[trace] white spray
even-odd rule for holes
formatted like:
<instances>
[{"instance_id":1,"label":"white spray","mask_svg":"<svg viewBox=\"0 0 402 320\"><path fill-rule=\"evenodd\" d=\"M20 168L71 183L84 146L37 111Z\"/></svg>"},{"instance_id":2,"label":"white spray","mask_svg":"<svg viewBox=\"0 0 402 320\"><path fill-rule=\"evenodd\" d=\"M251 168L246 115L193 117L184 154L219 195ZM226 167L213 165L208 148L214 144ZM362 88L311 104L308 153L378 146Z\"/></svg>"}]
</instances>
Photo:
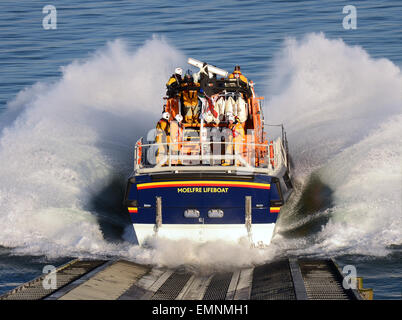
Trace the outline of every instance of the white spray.
<instances>
[{"instance_id":1,"label":"white spray","mask_svg":"<svg viewBox=\"0 0 402 320\"><path fill-rule=\"evenodd\" d=\"M0 187L0 245L14 248L15 252L53 256L90 256L109 255L120 256L140 262L171 266L186 264L215 268L241 267L259 263L291 249L307 252L347 250L382 254L386 245L401 242L401 138L401 91L402 83L400 69L386 59L373 60L362 48L348 46L340 40L328 40L322 35L313 34L300 41L288 40L275 59L267 112L268 122L284 122L288 131L291 150L296 165L296 176L301 180L305 179L315 170L319 170L320 177L334 190L336 204L332 211L332 218L319 235L315 246L304 248L305 242L276 242L267 250L251 249L245 245L236 246L223 243L198 244L185 241L155 241L150 248L140 248L127 242L116 244L105 241L94 213L87 210L87 200L106 184L111 175L117 171L128 173L131 169L132 147L136 139L153 127L160 114L165 81L177 65L185 65L184 56L162 40L154 38L132 54L121 41L115 41L85 61L77 61L64 68L62 79L52 84L38 84L21 92L8 106L8 113L1 116L0 155L2 183Z\"/></svg>"},{"instance_id":2,"label":"white spray","mask_svg":"<svg viewBox=\"0 0 402 320\"><path fill-rule=\"evenodd\" d=\"M300 248L302 252L349 253L386 254L388 245L402 243L402 107L402 77L400 68L387 59L373 59L360 47L347 45L341 40L329 40L322 34L309 34L299 41L292 39L288 39L274 61L274 67L269 94L270 99L266 113L272 122L284 122L287 129L291 152L295 165L296 177L305 183L312 172L318 173L321 180L333 190L334 207L330 209L331 219L315 240L315 245L308 247L291 243L288 247L294 249Z\"/></svg>"},{"instance_id":3,"label":"white spray","mask_svg":"<svg viewBox=\"0 0 402 320\"><path fill-rule=\"evenodd\" d=\"M41 253L58 256L85 253L109 253L119 249L104 240L94 213L88 211L88 199L107 184L111 176L117 172L129 173L132 168L132 155L134 143L145 131L154 125L160 114L165 82L176 66L184 61L183 56L164 41L155 37L132 54L122 41L114 41L86 60L76 61L62 69L62 78L53 84L38 84L21 92L8 106L8 112L1 117L3 127L0 137L0 230L0 245L10 247L30 254Z\"/></svg>"}]
</instances>

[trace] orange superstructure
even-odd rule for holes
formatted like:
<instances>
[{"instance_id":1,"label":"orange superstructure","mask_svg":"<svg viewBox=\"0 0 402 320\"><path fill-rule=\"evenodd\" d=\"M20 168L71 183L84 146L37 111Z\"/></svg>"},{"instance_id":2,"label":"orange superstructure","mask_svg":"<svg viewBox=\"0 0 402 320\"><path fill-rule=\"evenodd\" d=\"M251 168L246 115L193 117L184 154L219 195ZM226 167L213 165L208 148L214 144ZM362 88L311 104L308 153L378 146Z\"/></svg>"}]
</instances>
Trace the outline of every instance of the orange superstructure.
<instances>
[{"instance_id":1,"label":"orange superstructure","mask_svg":"<svg viewBox=\"0 0 402 320\"><path fill-rule=\"evenodd\" d=\"M236 78L232 74L228 78L214 79L207 83L209 91L213 90L215 100L205 94L204 88L197 83L198 92L194 91L198 96L198 102L201 110L200 115L201 120L189 122L183 121L182 126L185 128L200 130L200 128L229 128L228 115L225 110L221 110L219 117L222 121L209 123L202 121L203 112L207 112L207 109L211 107L211 102L215 102L217 97L224 99L235 97L244 99L245 103L247 119L240 123L244 129L243 145L241 147L237 146L235 152L240 153L248 164L258 167L267 164L267 156L270 151L268 146L268 142L265 136L263 125L263 117L260 102L264 97L257 97L254 90L254 85L253 81L248 81L244 76ZM183 114L183 108L185 101L179 91L175 97L165 97L166 101L164 107L164 111L170 113L170 122L178 114ZM201 151L198 143L187 143L182 151L185 154L195 154ZM250 143L254 143L253 150L250 150ZM186 85L182 85L181 90L185 90ZM233 112L233 107L229 112Z\"/></svg>"}]
</instances>

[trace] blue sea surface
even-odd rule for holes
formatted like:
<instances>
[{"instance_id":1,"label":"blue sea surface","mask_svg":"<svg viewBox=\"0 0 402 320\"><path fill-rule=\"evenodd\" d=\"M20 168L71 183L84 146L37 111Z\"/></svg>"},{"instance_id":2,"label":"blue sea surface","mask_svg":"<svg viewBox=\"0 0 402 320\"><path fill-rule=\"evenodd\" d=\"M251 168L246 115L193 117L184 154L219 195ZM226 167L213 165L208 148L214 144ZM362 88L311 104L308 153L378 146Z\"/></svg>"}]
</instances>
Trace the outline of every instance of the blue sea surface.
<instances>
[{"instance_id":1,"label":"blue sea surface","mask_svg":"<svg viewBox=\"0 0 402 320\"><path fill-rule=\"evenodd\" d=\"M341 39L349 46L360 46L374 59L386 58L397 66L402 66L402 5L401 1L313 1L269 1L261 0L251 1L229 0L203 1L130 1L126 0L104 1L60 1L21 0L21 1L0 1L0 117L9 107L9 103L23 90L39 82L50 83L57 81L62 75L61 68L79 59L86 59L111 41L122 38L133 51L155 36L164 38L168 43L186 56L202 60L229 71L237 64L241 65L243 73L255 82L257 90L263 91L272 73L274 57L284 45L285 39L293 37L299 39L310 33L323 33L327 39ZM397 244L391 249L392 253L383 257L348 255L335 257L341 265L354 264L364 279L364 286L374 288L374 299L401 299L402 267L401 246ZM44 264L51 262L59 264L65 260L25 255L14 255L12 248L0 247L0 294L40 274ZM41 24L46 15L41 10L49 3L57 8L57 30L45 30ZM343 28L343 7L351 3L357 8L357 29L347 29Z\"/></svg>"},{"instance_id":2,"label":"blue sea surface","mask_svg":"<svg viewBox=\"0 0 402 320\"><path fill-rule=\"evenodd\" d=\"M42 9L48 1L1 1L0 25L1 35L0 60L2 72L0 87L0 107L5 108L6 103L22 89L39 81L49 81L60 76L60 68L79 58L85 58L99 48L105 46L106 42L120 38L124 39L134 48L140 46L154 35L164 36L173 45L189 56L207 61L224 69L231 70L234 64L242 65L245 73L258 84L266 77L267 65L286 37L300 37L311 32L324 32L327 38L341 38L348 44L362 46L373 58L387 58L401 66L402 61L401 48L402 38L401 25L402 7L398 1L354 1L357 11L357 29L344 30L343 20L346 15L342 11L347 2L338 0L324 3L319 1L233 1L224 0L199 2L177 1L172 2L160 1L64 1L51 1L57 10L57 30L45 30L42 26L43 14Z\"/></svg>"}]
</instances>

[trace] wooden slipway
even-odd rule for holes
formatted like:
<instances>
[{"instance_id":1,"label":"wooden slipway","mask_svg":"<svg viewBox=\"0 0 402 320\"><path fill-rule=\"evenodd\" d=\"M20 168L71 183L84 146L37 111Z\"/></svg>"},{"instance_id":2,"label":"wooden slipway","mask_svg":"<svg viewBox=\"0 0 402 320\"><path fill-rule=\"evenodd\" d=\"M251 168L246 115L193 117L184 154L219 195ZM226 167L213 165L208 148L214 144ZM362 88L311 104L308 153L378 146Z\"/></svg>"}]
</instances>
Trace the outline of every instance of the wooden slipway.
<instances>
[{"instance_id":1,"label":"wooden slipway","mask_svg":"<svg viewBox=\"0 0 402 320\"><path fill-rule=\"evenodd\" d=\"M34 300L38 299L53 300L205 300L358 300L364 298L372 299L372 291L368 289L345 289L342 284L343 276L333 259L321 260L313 260L289 258L272 262L259 266L224 272L208 274L200 274L192 273L182 269L157 268L128 261L74 260L58 268L55 274L49 274L41 276L10 291L0 297L4 300ZM48 279L53 276L52 280Z\"/></svg>"}]
</instances>

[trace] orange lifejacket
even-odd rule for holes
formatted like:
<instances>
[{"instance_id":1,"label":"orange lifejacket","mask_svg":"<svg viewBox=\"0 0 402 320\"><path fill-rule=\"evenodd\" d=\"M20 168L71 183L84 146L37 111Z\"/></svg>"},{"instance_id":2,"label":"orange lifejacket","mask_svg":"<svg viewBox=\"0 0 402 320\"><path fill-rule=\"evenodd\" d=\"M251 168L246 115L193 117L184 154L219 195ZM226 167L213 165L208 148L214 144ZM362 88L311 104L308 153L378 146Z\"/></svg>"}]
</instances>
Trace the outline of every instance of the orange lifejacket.
<instances>
[{"instance_id":1,"label":"orange lifejacket","mask_svg":"<svg viewBox=\"0 0 402 320\"><path fill-rule=\"evenodd\" d=\"M159 120L156 127L157 131L156 143L157 142L162 143L163 137L166 137L168 143L169 141L170 143L170 126L169 121L163 118Z\"/></svg>"},{"instance_id":2,"label":"orange lifejacket","mask_svg":"<svg viewBox=\"0 0 402 320\"><path fill-rule=\"evenodd\" d=\"M198 92L197 90L193 90L189 89L191 90L185 90L181 91L181 98L182 96L184 106L191 106L193 107L198 105ZM186 83L182 83L182 87L190 86L194 87L198 87L201 85L198 83L194 83L189 85Z\"/></svg>"},{"instance_id":3,"label":"orange lifejacket","mask_svg":"<svg viewBox=\"0 0 402 320\"><path fill-rule=\"evenodd\" d=\"M178 84L179 82L177 77L174 75L172 75L166 84L167 87L169 87L174 83L176 82L178 86Z\"/></svg>"},{"instance_id":4,"label":"orange lifejacket","mask_svg":"<svg viewBox=\"0 0 402 320\"><path fill-rule=\"evenodd\" d=\"M176 118L175 117L179 112L179 102L177 98L169 98L167 101L165 110L167 111L165 112L169 112L172 118Z\"/></svg>"},{"instance_id":5,"label":"orange lifejacket","mask_svg":"<svg viewBox=\"0 0 402 320\"><path fill-rule=\"evenodd\" d=\"M170 124L170 139L172 143L178 143L182 142L183 138L183 128L182 124L177 121L178 120L173 120ZM173 146L174 148L181 147L181 143L177 145Z\"/></svg>"},{"instance_id":6,"label":"orange lifejacket","mask_svg":"<svg viewBox=\"0 0 402 320\"><path fill-rule=\"evenodd\" d=\"M233 133L233 141L235 144L238 143L244 143L245 136L245 132L244 128L240 122L237 122L233 127L232 131Z\"/></svg>"},{"instance_id":7,"label":"orange lifejacket","mask_svg":"<svg viewBox=\"0 0 402 320\"><path fill-rule=\"evenodd\" d=\"M173 93L173 92L177 93L178 90L176 90L180 87L181 79L181 78L174 74L175 75L172 75L166 84L166 85L168 92Z\"/></svg>"},{"instance_id":8,"label":"orange lifejacket","mask_svg":"<svg viewBox=\"0 0 402 320\"><path fill-rule=\"evenodd\" d=\"M245 139L245 133L244 128L240 122L237 122L233 127L232 131L233 133L233 145L234 153L243 157L244 156L245 144L244 145ZM240 162L236 161L237 165L240 165Z\"/></svg>"},{"instance_id":9,"label":"orange lifejacket","mask_svg":"<svg viewBox=\"0 0 402 320\"><path fill-rule=\"evenodd\" d=\"M230 79L239 78L240 80L246 84L248 84L248 79L243 75L242 75L241 71L235 71L227 77Z\"/></svg>"}]
</instances>

